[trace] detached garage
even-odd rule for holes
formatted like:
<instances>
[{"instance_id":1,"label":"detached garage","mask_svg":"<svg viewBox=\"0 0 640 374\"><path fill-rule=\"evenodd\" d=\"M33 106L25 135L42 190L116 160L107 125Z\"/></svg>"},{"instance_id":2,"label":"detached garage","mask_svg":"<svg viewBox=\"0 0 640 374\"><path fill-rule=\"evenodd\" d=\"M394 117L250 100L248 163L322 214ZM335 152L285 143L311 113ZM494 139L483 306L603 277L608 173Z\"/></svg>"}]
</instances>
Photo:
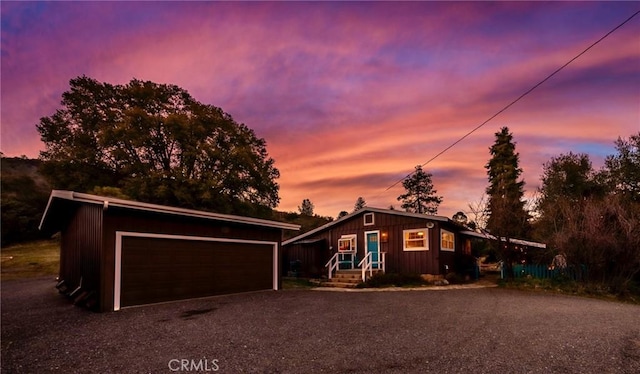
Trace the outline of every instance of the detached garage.
<instances>
[{"instance_id":1,"label":"detached garage","mask_svg":"<svg viewBox=\"0 0 640 374\"><path fill-rule=\"evenodd\" d=\"M170 207L67 191L53 190L39 228L48 233L61 232L60 270L58 288L76 302L81 301L101 311L118 310L123 307L233 293L266 290L277 290L281 287L280 268L280 249L283 230L299 230L299 226L273 221Z\"/></svg>"}]
</instances>

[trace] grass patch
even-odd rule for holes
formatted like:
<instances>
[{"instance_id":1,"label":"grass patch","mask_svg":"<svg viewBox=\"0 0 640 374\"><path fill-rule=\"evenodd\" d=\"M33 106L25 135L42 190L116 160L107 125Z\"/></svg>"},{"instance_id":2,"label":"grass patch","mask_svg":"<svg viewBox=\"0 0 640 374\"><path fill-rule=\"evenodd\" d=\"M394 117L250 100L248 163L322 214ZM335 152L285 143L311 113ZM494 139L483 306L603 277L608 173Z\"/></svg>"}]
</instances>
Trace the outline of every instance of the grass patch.
<instances>
[{"instance_id":1,"label":"grass patch","mask_svg":"<svg viewBox=\"0 0 640 374\"><path fill-rule=\"evenodd\" d=\"M59 269L60 243L58 239L52 240L43 240L17 244L6 247L0 249L0 279L5 280L30 278L50 275L51 276L57 276Z\"/></svg>"},{"instance_id":2,"label":"grass patch","mask_svg":"<svg viewBox=\"0 0 640 374\"><path fill-rule=\"evenodd\" d=\"M635 284L623 293L613 293L608 285L600 283L579 282L574 280L563 278L540 279L531 277L533 278L518 278L510 280L499 279L498 285L504 288L548 292L609 300L614 300L632 303L636 304L640 304L640 289Z\"/></svg>"},{"instance_id":3,"label":"grass patch","mask_svg":"<svg viewBox=\"0 0 640 374\"><path fill-rule=\"evenodd\" d=\"M283 290L300 289L308 289L316 286L307 279L303 278L296 278L282 277L282 286Z\"/></svg>"}]
</instances>

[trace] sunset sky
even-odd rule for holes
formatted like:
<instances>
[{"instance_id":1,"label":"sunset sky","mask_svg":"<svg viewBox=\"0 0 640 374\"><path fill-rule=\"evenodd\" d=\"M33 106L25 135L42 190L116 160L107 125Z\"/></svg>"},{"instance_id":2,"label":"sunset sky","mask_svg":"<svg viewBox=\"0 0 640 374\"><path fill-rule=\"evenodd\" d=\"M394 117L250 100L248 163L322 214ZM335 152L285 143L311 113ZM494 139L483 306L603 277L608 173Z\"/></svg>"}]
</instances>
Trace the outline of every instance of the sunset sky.
<instances>
[{"instance_id":1,"label":"sunset sky","mask_svg":"<svg viewBox=\"0 0 640 374\"><path fill-rule=\"evenodd\" d=\"M404 191L401 185L385 189L473 129L639 10L639 2L373 2L267 2L1 2L1 151L7 156L37 157L44 148L35 127L41 117L54 114L72 78L83 75L114 84L125 84L133 78L175 84L187 90L198 101L220 107L267 141L267 149L281 173L279 210L295 211L305 197L313 201L316 213L334 217L342 210L350 211L360 195L373 207L401 206L396 197ZM486 165L495 133L504 125L513 131L529 198L538 186L543 164L551 157L568 151L589 153L595 167L600 168L605 156L614 153L614 140L640 131L640 14L544 84L439 158L425 166L443 200L438 214L450 216L480 198L487 185Z\"/></svg>"}]
</instances>

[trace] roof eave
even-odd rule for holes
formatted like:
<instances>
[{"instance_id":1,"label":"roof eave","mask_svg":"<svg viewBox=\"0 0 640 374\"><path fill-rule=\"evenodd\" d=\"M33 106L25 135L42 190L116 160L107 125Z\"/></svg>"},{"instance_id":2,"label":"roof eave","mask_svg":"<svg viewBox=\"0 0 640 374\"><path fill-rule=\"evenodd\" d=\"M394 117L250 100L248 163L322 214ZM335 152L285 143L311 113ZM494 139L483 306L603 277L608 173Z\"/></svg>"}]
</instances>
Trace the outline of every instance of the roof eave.
<instances>
[{"instance_id":1,"label":"roof eave","mask_svg":"<svg viewBox=\"0 0 640 374\"><path fill-rule=\"evenodd\" d=\"M282 246L290 244L324 230L343 221L357 216L358 215L370 212L397 215L402 216L420 218L443 222L448 222L451 220L446 217L440 216L406 212L394 210L370 207L365 207L357 211L348 214L336 220L297 236L286 241L282 242Z\"/></svg>"},{"instance_id":2,"label":"roof eave","mask_svg":"<svg viewBox=\"0 0 640 374\"><path fill-rule=\"evenodd\" d=\"M296 231L300 229L300 225L292 224L249 217L238 216L215 213L146 203L88 194L62 190L53 190L39 226L41 231L48 214L54 198L84 203L102 205L110 207L119 207L121 208L177 215L235 223L255 225Z\"/></svg>"}]
</instances>

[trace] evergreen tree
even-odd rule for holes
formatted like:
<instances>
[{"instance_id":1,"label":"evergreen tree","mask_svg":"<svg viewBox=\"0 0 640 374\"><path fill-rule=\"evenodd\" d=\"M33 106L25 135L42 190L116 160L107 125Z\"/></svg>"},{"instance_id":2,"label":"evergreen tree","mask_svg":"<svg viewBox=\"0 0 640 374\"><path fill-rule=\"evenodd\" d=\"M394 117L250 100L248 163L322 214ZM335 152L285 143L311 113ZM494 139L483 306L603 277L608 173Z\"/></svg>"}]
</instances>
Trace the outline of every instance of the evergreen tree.
<instances>
[{"instance_id":1,"label":"evergreen tree","mask_svg":"<svg viewBox=\"0 0 640 374\"><path fill-rule=\"evenodd\" d=\"M308 199L304 199L302 202L301 206L298 207L300 214L309 216L313 216L314 214L314 204Z\"/></svg>"},{"instance_id":2,"label":"evergreen tree","mask_svg":"<svg viewBox=\"0 0 640 374\"><path fill-rule=\"evenodd\" d=\"M489 186L486 191L488 198L487 208L489 216L487 223L487 230L498 239L498 254L505 263L508 275L512 277L511 264L514 259L509 242L509 238L528 238L529 230L528 213L524 207L523 193L524 181L519 180L522 170L519 166L519 154L516 153L512 135L507 127L503 127L500 131L495 134L496 138L495 143L490 148L491 158L485 167L488 171ZM507 242L503 243L502 238Z\"/></svg>"},{"instance_id":3,"label":"evergreen tree","mask_svg":"<svg viewBox=\"0 0 640 374\"><path fill-rule=\"evenodd\" d=\"M507 127L503 127L500 132L495 133L496 139L494 144L490 149L491 158L485 167L488 171L489 185L486 190L488 197L488 210L489 216L486 228L493 234L509 238L522 238L528 235L528 213L524 208L523 192L524 180L519 180L522 170L519 166L519 154L516 153L512 135Z\"/></svg>"},{"instance_id":4,"label":"evergreen tree","mask_svg":"<svg viewBox=\"0 0 640 374\"><path fill-rule=\"evenodd\" d=\"M424 172L419 164L413 173L410 177L405 179L402 183L407 193L398 196L397 200L402 202L401 207L408 212L413 212L423 214L437 214L438 206L442 201L442 197L436 195L437 190L434 189L433 183L431 178L432 174Z\"/></svg>"},{"instance_id":5,"label":"evergreen tree","mask_svg":"<svg viewBox=\"0 0 640 374\"><path fill-rule=\"evenodd\" d=\"M354 205L354 212L362 209L366 206L366 202L363 197L358 197L358 198L355 204Z\"/></svg>"}]
</instances>

